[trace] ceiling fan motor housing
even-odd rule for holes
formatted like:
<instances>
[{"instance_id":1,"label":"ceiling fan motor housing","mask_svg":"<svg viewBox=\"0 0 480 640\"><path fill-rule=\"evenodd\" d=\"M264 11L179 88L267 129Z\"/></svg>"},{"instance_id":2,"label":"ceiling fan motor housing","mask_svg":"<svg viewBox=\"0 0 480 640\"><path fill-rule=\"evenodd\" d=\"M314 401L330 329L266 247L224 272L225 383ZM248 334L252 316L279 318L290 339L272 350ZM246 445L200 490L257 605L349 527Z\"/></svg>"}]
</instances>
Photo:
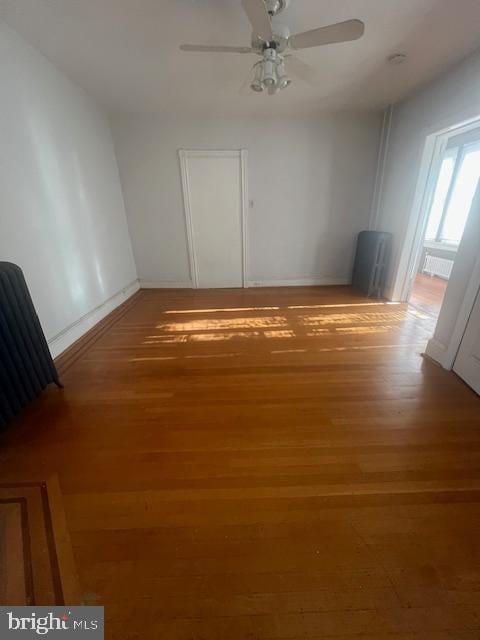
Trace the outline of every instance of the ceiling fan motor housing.
<instances>
[{"instance_id":1,"label":"ceiling fan motor housing","mask_svg":"<svg viewBox=\"0 0 480 640\"><path fill-rule=\"evenodd\" d=\"M288 39L290 35L290 29L285 25L277 23L272 25L274 34L274 40L271 42L266 42L264 41L254 34L252 34L252 47L259 55L263 55L264 51L269 48L274 48L278 53L282 53L288 47Z\"/></svg>"},{"instance_id":2,"label":"ceiling fan motor housing","mask_svg":"<svg viewBox=\"0 0 480 640\"><path fill-rule=\"evenodd\" d=\"M269 14L272 16L276 15L284 10L290 4L290 0L264 0Z\"/></svg>"}]
</instances>

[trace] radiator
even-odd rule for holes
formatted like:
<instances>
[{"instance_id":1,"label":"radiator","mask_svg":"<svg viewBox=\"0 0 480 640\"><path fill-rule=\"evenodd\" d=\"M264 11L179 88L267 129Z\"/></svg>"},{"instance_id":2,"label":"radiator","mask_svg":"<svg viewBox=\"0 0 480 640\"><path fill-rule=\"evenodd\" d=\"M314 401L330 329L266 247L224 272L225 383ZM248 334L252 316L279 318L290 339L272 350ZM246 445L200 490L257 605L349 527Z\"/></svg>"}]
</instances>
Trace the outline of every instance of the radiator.
<instances>
[{"instance_id":1,"label":"radiator","mask_svg":"<svg viewBox=\"0 0 480 640\"><path fill-rule=\"evenodd\" d=\"M450 277L454 262L453 260L434 256L427 254L425 258L423 269L422 268L423 273L427 273L432 276L437 276L448 280Z\"/></svg>"},{"instance_id":2,"label":"radiator","mask_svg":"<svg viewBox=\"0 0 480 640\"><path fill-rule=\"evenodd\" d=\"M48 384L53 383L62 386L49 351L47 343L34 307L21 269L16 265L0 261L0 428L9 422L26 406L35 399Z\"/></svg>"},{"instance_id":3,"label":"radiator","mask_svg":"<svg viewBox=\"0 0 480 640\"><path fill-rule=\"evenodd\" d=\"M374 295L380 297L383 293L391 249L392 237L390 233L374 231L361 231L358 236L352 279L352 285L369 296Z\"/></svg>"}]
</instances>

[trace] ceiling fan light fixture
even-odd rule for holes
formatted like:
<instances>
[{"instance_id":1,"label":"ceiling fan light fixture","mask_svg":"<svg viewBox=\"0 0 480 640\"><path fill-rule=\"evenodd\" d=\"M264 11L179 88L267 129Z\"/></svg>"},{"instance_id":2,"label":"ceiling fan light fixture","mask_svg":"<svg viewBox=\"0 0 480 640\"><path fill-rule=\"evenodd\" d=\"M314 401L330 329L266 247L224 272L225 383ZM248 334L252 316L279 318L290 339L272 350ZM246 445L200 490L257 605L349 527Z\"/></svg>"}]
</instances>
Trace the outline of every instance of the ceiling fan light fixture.
<instances>
[{"instance_id":1,"label":"ceiling fan light fixture","mask_svg":"<svg viewBox=\"0 0 480 640\"><path fill-rule=\"evenodd\" d=\"M287 75L284 61L282 57L279 57L277 63L276 71L277 77L277 82L278 88L283 90L291 84L291 80L289 79Z\"/></svg>"},{"instance_id":2,"label":"ceiling fan light fixture","mask_svg":"<svg viewBox=\"0 0 480 640\"><path fill-rule=\"evenodd\" d=\"M252 90L256 92L268 91L270 96L291 85L285 66L284 53L288 48L298 50L353 41L362 37L366 26L360 19L353 19L312 29L291 35L289 28L271 19L289 6L290 0L241 0L241 4L252 29L251 46L209 45L200 45L184 44L179 47L186 52L253 54L260 56L261 60L254 67L254 77L250 85ZM291 72L304 81L315 86L311 79L313 75L308 65L295 57L291 57ZM389 59L390 64L397 64L405 59L405 54L393 54Z\"/></svg>"},{"instance_id":3,"label":"ceiling fan light fixture","mask_svg":"<svg viewBox=\"0 0 480 640\"><path fill-rule=\"evenodd\" d=\"M263 83L266 88L276 87L276 81L274 77L269 75L265 76L267 77L264 77Z\"/></svg>"},{"instance_id":4,"label":"ceiling fan light fixture","mask_svg":"<svg viewBox=\"0 0 480 640\"><path fill-rule=\"evenodd\" d=\"M265 0L265 2L268 13L272 16L276 15L284 10L289 4L290 0Z\"/></svg>"},{"instance_id":5,"label":"ceiling fan light fixture","mask_svg":"<svg viewBox=\"0 0 480 640\"><path fill-rule=\"evenodd\" d=\"M262 80L264 87L269 88L277 86L277 80L276 67L277 57L275 49L269 48L264 51L264 56L262 64Z\"/></svg>"},{"instance_id":6,"label":"ceiling fan light fixture","mask_svg":"<svg viewBox=\"0 0 480 640\"><path fill-rule=\"evenodd\" d=\"M254 69L255 73L254 78L251 85L252 90L259 93L263 92L264 88L262 80L263 80L263 62L259 62L255 64Z\"/></svg>"}]
</instances>

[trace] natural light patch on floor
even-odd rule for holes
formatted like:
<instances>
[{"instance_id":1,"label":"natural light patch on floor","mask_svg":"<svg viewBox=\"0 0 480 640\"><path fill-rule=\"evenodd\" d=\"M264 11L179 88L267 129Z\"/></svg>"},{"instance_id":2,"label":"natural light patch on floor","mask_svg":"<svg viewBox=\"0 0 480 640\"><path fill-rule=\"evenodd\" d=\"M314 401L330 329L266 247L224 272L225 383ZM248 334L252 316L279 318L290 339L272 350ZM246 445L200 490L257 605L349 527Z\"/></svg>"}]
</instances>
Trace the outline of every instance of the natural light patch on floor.
<instances>
[{"instance_id":1,"label":"natural light patch on floor","mask_svg":"<svg viewBox=\"0 0 480 640\"><path fill-rule=\"evenodd\" d=\"M175 356L163 356L159 357L155 356L156 357L146 357L134 358L130 358L129 361L134 362L159 361L170 360L175 360L178 358Z\"/></svg>"},{"instance_id":2,"label":"natural light patch on floor","mask_svg":"<svg viewBox=\"0 0 480 640\"><path fill-rule=\"evenodd\" d=\"M281 309L277 305L272 307L254 307L224 308L200 309L178 310L169 310L162 312L165 314L201 314L223 312L236 312L259 311L271 311Z\"/></svg>"},{"instance_id":3,"label":"natural light patch on floor","mask_svg":"<svg viewBox=\"0 0 480 640\"><path fill-rule=\"evenodd\" d=\"M164 330L168 332L189 332L215 330L244 329L250 329L287 326L288 322L286 318L282 316L267 316L265 317L248 317L228 319L217 319L213 320L207 319L197 320L159 325L155 328Z\"/></svg>"},{"instance_id":4,"label":"natural light patch on floor","mask_svg":"<svg viewBox=\"0 0 480 640\"><path fill-rule=\"evenodd\" d=\"M285 349L283 350L275 350L271 351L272 354L277 355L282 354L301 353L307 353L307 349Z\"/></svg>"},{"instance_id":5,"label":"natural light patch on floor","mask_svg":"<svg viewBox=\"0 0 480 640\"><path fill-rule=\"evenodd\" d=\"M227 333L203 333L193 334L189 336L190 340L194 342L202 342L223 341L235 339L240 339L257 338L261 337L261 333L257 332L231 332Z\"/></svg>"},{"instance_id":6,"label":"natural light patch on floor","mask_svg":"<svg viewBox=\"0 0 480 640\"><path fill-rule=\"evenodd\" d=\"M403 303L397 302L367 302L363 303L354 303L330 304L308 305L294 305L286 307L291 310L300 309L308 309L331 308L340 308L357 307L376 306L399 305Z\"/></svg>"},{"instance_id":7,"label":"natural light patch on floor","mask_svg":"<svg viewBox=\"0 0 480 640\"><path fill-rule=\"evenodd\" d=\"M162 313L170 315L167 322L161 322L155 325L156 332L145 337L141 345L171 348L175 346L181 347L187 343L208 344L237 341L251 342L265 340L290 340L316 338L320 341L337 335L338 339L366 335L384 336L389 333L398 332L399 326L403 327L403 336L408 328L427 318L423 313L402 303L381 301L366 301L364 302L300 305L271 306L219 307L212 308L167 310ZM333 346L333 350L353 350L353 346ZM233 316L221 316L224 312L233 313ZM217 313L216 317L200 315ZM405 321L408 317L412 321L406 326ZM181 314L178 318L171 317L176 314ZM294 351L301 354L302 349ZM273 315L272 311L281 311ZM188 314L197 314L193 318Z\"/></svg>"},{"instance_id":8,"label":"natural light patch on floor","mask_svg":"<svg viewBox=\"0 0 480 640\"><path fill-rule=\"evenodd\" d=\"M409 306L407 313L419 319L425 320L429 319L429 315L423 312L422 312L415 308L411 306Z\"/></svg>"},{"instance_id":9,"label":"natural light patch on floor","mask_svg":"<svg viewBox=\"0 0 480 640\"><path fill-rule=\"evenodd\" d=\"M264 332L264 336L268 338L294 338L296 335L294 331L292 330L275 330L273 331L266 331Z\"/></svg>"},{"instance_id":10,"label":"natural light patch on floor","mask_svg":"<svg viewBox=\"0 0 480 640\"><path fill-rule=\"evenodd\" d=\"M217 313L247 312L252 311L277 311L283 309L279 306L252 306L250 307L235 307L192 309L181 309L167 310L163 311L164 314L171 315L202 314ZM282 308L292 310L331 308L369 307L374 306L386 306L399 305L404 304L399 302L381 301L373 301L371 302L347 303L325 304L299 305L290 305Z\"/></svg>"},{"instance_id":11,"label":"natural light patch on floor","mask_svg":"<svg viewBox=\"0 0 480 640\"><path fill-rule=\"evenodd\" d=\"M236 357L241 356L241 353L222 353L220 354L214 354L192 355L187 355L186 354L185 359L206 359L219 358Z\"/></svg>"},{"instance_id":12,"label":"natural light patch on floor","mask_svg":"<svg viewBox=\"0 0 480 640\"><path fill-rule=\"evenodd\" d=\"M371 345L365 346L352 346L338 347L320 348L316 349L316 352L331 352L354 351L374 350L389 349L401 349L405 348L411 350L412 348L416 348L421 347L422 343L406 343L404 344Z\"/></svg>"},{"instance_id":13,"label":"natural light patch on floor","mask_svg":"<svg viewBox=\"0 0 480 640\"><path fill-rule=\"evenodd\" d=\"M143 344L154 344L158 343L169 344L178 344L187 342L189 336L185 334L183 335L177 335L171 336L167 335L163 336L149 336L148 339L143 342Z\"/></svg>"},{"instance_id":14,"label":"natural light patch on floor","mask_svg":"<svg viewBox=\"0 0 480 640\"><path fill-rule=\"evenodd\" d=\"M281 339L292 339L306 337L325 337L334 335L345 336L384 334L398 329L398 323L403 323L407 317L424 319L422 312L406 308L395 310L334 313L330 312L312 314L300 313L292 317L282 316L262 316L227 318L202 318L156 325L157 333L148 335L142 344L147 345L179 345L189 342L206 343L236 340ZM365 303L371 306L378 306L377 303ZM379 303L383 306L390 303Z\"/></svg>"},{"instance_id":15,"label":"natural light patch on floor","mask_svg":"<svg viewBox=\"0 0 480 640\"><path fill-rule=\"evenodd\" d=\"M365 326L343 327L336 328L334 332L341 334L365 334L386 333L396 329L397 327L393 325L375 325L373 326Z\"/></svg>"},{"instance_id":16,"label":"natural light patch on floor","mask_svg":"<svg viewBox=\"0 0 480 640\"><path fill-rule=\"evenodd\" d=\"M331 314L319 315L313 316L309 315L299 316L299 321L306 326L310 326L328 324L356 324L361 323L365 324L395 320L398 321L403 321L406 315L404 311L384 313L378 312L369 313Z\"/></svg>"}]
</instances>

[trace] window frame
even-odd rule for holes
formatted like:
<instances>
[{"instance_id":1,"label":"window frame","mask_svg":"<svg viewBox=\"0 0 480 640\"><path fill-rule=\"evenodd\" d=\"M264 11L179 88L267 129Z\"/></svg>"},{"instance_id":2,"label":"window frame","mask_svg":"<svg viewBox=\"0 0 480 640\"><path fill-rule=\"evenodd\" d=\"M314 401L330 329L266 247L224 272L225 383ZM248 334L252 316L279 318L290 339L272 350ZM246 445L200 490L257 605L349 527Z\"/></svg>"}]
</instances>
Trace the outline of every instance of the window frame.
<instances>
[{"instance_id":1,"label":"window frame","mask_svg":"<svg viewBox=\"0 0 480 640\"><path fill-rule=\"evenodd\" d=\"M442 236L449 208L456 184L458 176L469 148L479 143L479 139L475 139L466 140L456 147L456 155L453 169L449 185L442 209L442 211L435 236L434 238L424 238L429 241L442 246L458 249L459 243L443 238ZM455 147L450 147L450 150L455 149Z\"/></svg>"},{"instance_id":2,"label":"window frame","mask_svg":"<svg viewBox=\"0 0 480 640\"><path fill-rule=\"evenodd\" d=\"M461 144L457 149L456 157L452 174L442 210L434 241L439 244L448 244L452 246L458 247L458 243L448 242L442 238L442 235L449 207L455 186L457 178L465 156L465 144Z\"/></svg>"}]
</instances>

